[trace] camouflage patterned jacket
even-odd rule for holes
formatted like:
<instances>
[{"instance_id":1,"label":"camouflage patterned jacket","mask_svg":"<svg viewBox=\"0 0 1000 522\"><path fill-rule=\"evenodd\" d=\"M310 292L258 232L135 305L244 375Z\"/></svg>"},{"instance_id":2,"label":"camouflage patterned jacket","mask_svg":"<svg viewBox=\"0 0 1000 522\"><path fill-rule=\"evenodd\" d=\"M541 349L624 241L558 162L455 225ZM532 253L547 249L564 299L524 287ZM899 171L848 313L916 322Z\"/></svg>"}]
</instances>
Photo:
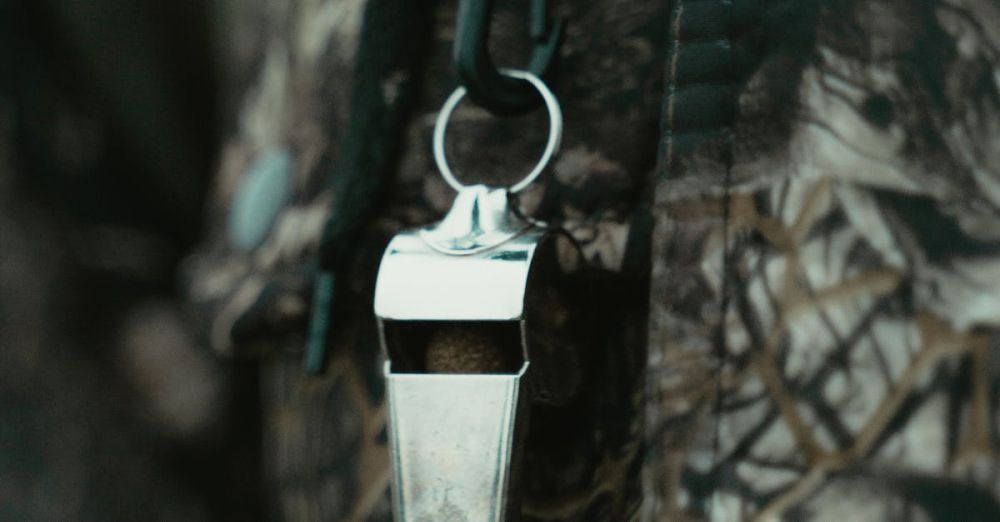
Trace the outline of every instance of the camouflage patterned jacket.
<instances>
[{"instance_id":1,"label":"camouflage patterned jacket","mask_svg":"<svg viewBox=\"0 0 1000 522\"><path fill-rule=\"evenodd\" d=\"M567 126L562 150L546 178L522 198L531 214L562 225L580 242L602 304L599 350L578 362L587 390L564 411L551 411L529 433L522 514L525 520L1000 520L996 458L998 432L996 330L1000 317L1000 168L1000 32L1000 5L991 0L665 0L626 2L600 0L556 5L569 24L552 88L563 106ZM435 172L429 146L434 114L455 84L449 62L455 3L303 0L278 4L257 1L241 6L231 64L241 103L221 156L204 246L187 261L186 289L206 340L219 354L260 360L265 453L278 513L285 520L389 520L385 407L372 305L373 278L385 241L398 230L434 221L446 210L454 194ZM509 180L531 164L546 130L542 114L506 123L466 103L454 119L449 144L458 170L483 183ZM302 367L317 279L329 275L329 360L321 377L307 376ZM492 38L500 63L517 63L524 54L524 6L500 4Z\"/></svg>"}]
</instances>

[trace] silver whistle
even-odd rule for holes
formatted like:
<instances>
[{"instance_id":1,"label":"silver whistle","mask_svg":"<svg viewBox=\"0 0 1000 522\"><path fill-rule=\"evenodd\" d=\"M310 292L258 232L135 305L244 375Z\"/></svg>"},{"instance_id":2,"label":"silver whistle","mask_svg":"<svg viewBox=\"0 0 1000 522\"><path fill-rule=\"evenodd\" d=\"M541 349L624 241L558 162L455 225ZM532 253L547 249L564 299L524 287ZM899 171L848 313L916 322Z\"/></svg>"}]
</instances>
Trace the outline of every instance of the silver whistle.
<instances>
[{"instance_id":1,"label":"silver whistle","mask_svg":"<svg viewBox=\"0 0 1000 522\"><path fill-rule=\"evenodd\" d=\"M392 490L395 519L401 522L451 520L499 522L518 519L522 456L531 403L561 404L570 399L581 382L575 363L585 340L574 319L571 291L583 260L570 236L520 216L510 201L519 184L510 189L460 185L447 170L446 177L459 192L450 211L440 223L421 229L401 233L392 239L383 256L377 277L374 305L384 352L389 412L389 433L393 473ZM448 116L462 94L460 89L446 104L439 121L440 139ZM439 165L444 173L443 146L435 137L435 150L441 149ZM554 128L559 122L550 105Z\"/></svg>"},{"instance_id":2,"label":"silver whistle","mask_svg":"<svg viewBox=\"0 0 1000 522\"><path fill-rule=\"evenodd\" d=\"M466 520L498 521L511 520L520 452L525 427L528 399L558 402L569 395L576 383L555 365L562 348L551 341L569 321L557 316L570 305L559 300L560 279L571 277L579 261L575 247L565 235L533 225L515 215L509 208L506 190L474 186L461 191L447 217L437 226L398 235L388 245L380 267L375 292L375 308L388 361L386 365L396 513L399 521L444 520L447 512L463 513Z\"/></svg>"}]
</instances>

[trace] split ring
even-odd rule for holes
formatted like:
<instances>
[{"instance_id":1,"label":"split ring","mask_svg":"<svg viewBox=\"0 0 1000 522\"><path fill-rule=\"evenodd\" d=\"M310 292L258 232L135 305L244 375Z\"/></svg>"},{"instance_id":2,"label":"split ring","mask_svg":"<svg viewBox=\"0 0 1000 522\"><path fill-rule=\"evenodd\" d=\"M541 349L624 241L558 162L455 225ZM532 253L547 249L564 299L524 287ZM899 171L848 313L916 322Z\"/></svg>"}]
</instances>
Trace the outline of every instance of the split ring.
<instances>
[{"instance_id":1,"label":"split ring","mask_svg":"<svg viewBox=\"0 0 1000 522\"><path fill-rule=\"evenodd\" d=\"M509 69L500 69L501 74L513 78L526 80L537 90L543 99L550 118L548 138L545 149L539 161L526 177L513 185L507 190L511 193L517 193L533 182L544 170L555 154L560 144L563 126L561 109L554 95L540 78L528 71ZM459 86L445 102L436 119L433 137L433 148L435 161L443 178L455 191L460 191L467 187L456 179L448 164L445 154L444 142L448 123L454 110L467 92L465 87Z\"/></svg>"}]
</instances>

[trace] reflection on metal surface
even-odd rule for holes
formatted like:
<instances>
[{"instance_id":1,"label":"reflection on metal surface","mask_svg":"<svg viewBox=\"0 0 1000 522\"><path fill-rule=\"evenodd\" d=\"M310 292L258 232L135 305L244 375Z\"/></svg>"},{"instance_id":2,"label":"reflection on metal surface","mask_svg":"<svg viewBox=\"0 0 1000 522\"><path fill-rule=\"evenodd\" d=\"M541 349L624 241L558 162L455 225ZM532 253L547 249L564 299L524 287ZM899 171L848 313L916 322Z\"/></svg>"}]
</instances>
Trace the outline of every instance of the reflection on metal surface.
<instances>
[{"instance_id":1,"label":"reflection on metal surface","mask_svg":"<svg viewBox=\"0 0 1000 522\"><path fill-rule=\"evenodd\" d=\"M525 80L535 87L545 104L550 120L548 139L541 158L526 177L508 188L509 193L515 194L524 189L538 178L555 155L561 142L563 126L562 111L555 96L542 80L530 72L510 69L501 69L503 76ZM466 88L460 85L449 97L438 114L435 124L433 138L433 149L435 161L442 176L451 187L460 192L469 188L456 179L447 161L445 150L445 136L452 113L466 93Z\"/></svg>"},{"instance_id":2,"label":"reflection on metal surface","mask_svg":"<svg viewBox=\"0 0 1000 522\"><path fill-rule=\"evenodd\" d=\"M543 401L555 404L567 399L580 382L570 362L581 345L565 334L576 329L565 310L572 300L560 295L568 275L580 266L578 251L566 235L530 223L511 211L506 190L475 186L462 189L447 217L437 225L396 235L385 251L376 283L374 310L379 321L382 345L389 359L385 366L390 414L390 441L393 458L393 495L396 520L410 522L437 520L488 521L516 520L519 516L518 482L529 401ZM435 366L443 357L448 365Z\"/></svg>"},{"instance_id":3,"label":"reflection on metal surface","mask_svg":"<svg viewBox=\"0 0 1000 522\"><path fill-rule=\"evenodd\" d=\"M514 375L393 374L386 364L391 421L390 432L393 448L393 464L396 475L393 492L398 521L436 520L503 521L508 507L512 455L516 439L515 424L522 403L519 391L522 372Z\"/></svg>"},{"instance_id":4,"label":"reflection on metal surface","mask_svg":"<svg viewBox=\"0 0 1000 522\"><path fill-rule=\"evenodd\" d=\"M383 257L375 293L375 313L379 318L397 320L519 320L524 304L524 291L532 256L543 231L516 220L506 208L506 196L500 188L489 192L483 187L474 187L460 193L452 210L440 224L419 231L400 234L391 241ZM500 211L487 205L498 202L497 193L502 196Z\"/></svg>"},{"instance_id":5,"label":"reflection on metal surface","mask_svg":"<svg viewBox=\"0 0 1000 522\"><path fill-rule=\"evenodd\" d=\"M513 212L508 202L508 192L504 189L491 189L482 185L476 185L460 191L448 214L442 222L421 230L420 235L431 247L445 254L470 254L483 251L509 240L528 228L531 224Z\"/></svg>"}]
</instances>

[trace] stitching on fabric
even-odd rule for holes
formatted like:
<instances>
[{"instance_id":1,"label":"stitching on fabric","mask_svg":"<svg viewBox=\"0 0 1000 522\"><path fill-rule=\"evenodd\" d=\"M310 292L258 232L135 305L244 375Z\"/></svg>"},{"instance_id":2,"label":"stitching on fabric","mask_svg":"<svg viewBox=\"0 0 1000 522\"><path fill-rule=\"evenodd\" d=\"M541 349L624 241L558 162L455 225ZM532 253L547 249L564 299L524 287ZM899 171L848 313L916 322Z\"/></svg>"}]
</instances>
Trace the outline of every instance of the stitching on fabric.
<instances>
[{"instance_id":1,"label":"stitching on fabric","mask_svg":"<svg viewBox=\"0 0 1000 522\"><path fill-rule=\"evenodd\" d=\"M670 167L673 163L674 159L674 137L673 132L675 116L675 110L677 83L677 68L678 58L681 52L680 43L681 20L683 16L684 2L681 0L677 4L672 31L673 35L671 44L672 48L671 56L668 105L667 110L667 149L665 166L665 170L669 171Z\"/></svg>"},{"instance_id":2,"label":"stitching on fabric","mask_svg":"<svg viewBox=\"0 0 1000 522\"><path fill-rule=\"evenodd\" d=\"M714 466L719 458L721 431L721 414L723 402L722 393L722 374L728 360L726 323L725 319L730 297L731 287L728 276L731 264L730 253L730 239L731 235L730 224L731 178L734 159L734 148L735 134L733 129L738 108L733 100L729 124L726 129L724 166L725 172L723 184L724 188L723 203L723 230L721 302L721 319L717 349L716 389L714 409L715 431L712 450ZM733 26L731 1L723 0L727 5L726 39L730 42L728 70L730 81L735 83L732 56ZM715 502L712 502L709 512L709 519L714 520ZM719 480L724 482L726 474L722 473Z\"/></svg>"}]
</instances>

